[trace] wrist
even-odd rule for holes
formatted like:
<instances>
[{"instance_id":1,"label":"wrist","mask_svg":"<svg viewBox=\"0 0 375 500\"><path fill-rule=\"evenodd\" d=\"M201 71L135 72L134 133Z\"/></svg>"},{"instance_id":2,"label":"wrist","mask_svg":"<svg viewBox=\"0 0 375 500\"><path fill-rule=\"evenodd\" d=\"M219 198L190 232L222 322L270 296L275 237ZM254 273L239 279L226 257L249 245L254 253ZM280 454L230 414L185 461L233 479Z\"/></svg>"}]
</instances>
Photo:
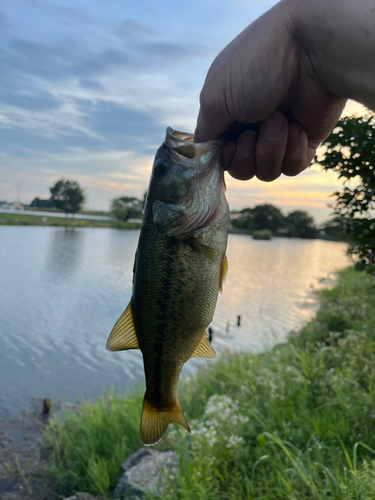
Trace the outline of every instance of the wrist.
<instances>
[{"instance_id":1,"label":"wrist","mask_svg":"<svg viewBox=\"0 0 375 500\"><path fill-rule=\"evenodd\" d=\"M339 97L355 99L373 109L375 108L375 6L373 0L329 0L283 0L290 16L292 29L292 36L296 41L300 56L300 60L307 66L311 77L328 93Z\"/></svg>"}]
</instances>

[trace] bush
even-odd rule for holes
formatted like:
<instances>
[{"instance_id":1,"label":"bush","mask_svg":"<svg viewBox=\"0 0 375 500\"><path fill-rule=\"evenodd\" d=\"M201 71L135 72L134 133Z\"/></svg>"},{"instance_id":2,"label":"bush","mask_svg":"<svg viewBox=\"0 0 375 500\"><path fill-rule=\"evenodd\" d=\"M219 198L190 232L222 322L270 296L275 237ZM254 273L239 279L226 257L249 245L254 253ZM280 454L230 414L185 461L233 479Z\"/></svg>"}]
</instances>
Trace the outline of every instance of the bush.
<instances>
[{"instance_id":1,"label":"bush","mask_svg":"<svg viewBox=\"0 0 375 500\"><path fill-rule=\"evenodd\" d=\"M346 117L340 120L337 126L323 144L326 150L319 162L325 170L334 170L340 178L344 180L344 190L333 193L336 199L334 205L336 215L340 217L349 244L348 253L353 256L358 269L363 269L371 273L375 273L375 220L374 215L375 201L375 116L369 111L366 116L356 117Z\"/></svg>"},{"instance_id":2,"label":"bush","mask_svg":"<svg viewBox=\"0 0 375 500\"><path fill-rule=\"evenodd\" d=\"M258 240L271 240L272 238L272 232L268 230L259 230L257 231L253 231L252 233L253 239Z\"/></svg>"}]
</instances>

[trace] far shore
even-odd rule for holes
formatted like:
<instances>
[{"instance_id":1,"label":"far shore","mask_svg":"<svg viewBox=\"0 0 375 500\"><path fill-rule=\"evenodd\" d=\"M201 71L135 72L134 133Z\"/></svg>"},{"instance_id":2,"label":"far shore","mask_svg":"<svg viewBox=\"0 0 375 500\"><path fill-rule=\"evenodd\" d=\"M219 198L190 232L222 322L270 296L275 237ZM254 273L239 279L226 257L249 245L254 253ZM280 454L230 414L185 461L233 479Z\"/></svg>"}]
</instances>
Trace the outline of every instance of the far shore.
<instances>
[{"instance_id":1,"label":"far shore","mask_svg":"<svg viewBox=\"0 0 375 500\"><path fill-rule=\"evenodd\" d=\"M46 216L26 214L21 211L17 213L0 212L0 225L17 226L38 226L82 228L105 228L129 230L141 229L141 220L130 219L128 222L120 221L110 218L110 213L107 213L108 217L104 217L105 212L80 212L78 218L72 216L64 217L60 211L56 216L56 211L52 211ZM234 228L230 228L228 233L235 234L240 234L252 236L252 231L243 229ZM342 239L332 235L322 234L318 234L315 239L320 239L334 241L343 241ZM271 235L274 237L288 237L283 233ZM94 218L99 215L103 218Z\"/></svg>"},{"instance_id":2,"label":"far shore","mask_svg":"<svg viewBox=\"0 0 375 500\"><path fill-rule=\"evenodd\" d=\"M80 214L80 218L76 218L71 215L68 217L61 217L61 212L57 217L52 211L50 214L42 216L38 215L23 214L22 212L16 214L12 213L6 213L2 212L0 215L0 225L5 225L38 226L74 227L106 228L123 229L139 229L141 226L141 222L132 221L126 222L118 221L113 219L99 220L91 218L89 213L83 214ZM84 214L87 218L82 218Z\"/></svg>"}]
</instances>

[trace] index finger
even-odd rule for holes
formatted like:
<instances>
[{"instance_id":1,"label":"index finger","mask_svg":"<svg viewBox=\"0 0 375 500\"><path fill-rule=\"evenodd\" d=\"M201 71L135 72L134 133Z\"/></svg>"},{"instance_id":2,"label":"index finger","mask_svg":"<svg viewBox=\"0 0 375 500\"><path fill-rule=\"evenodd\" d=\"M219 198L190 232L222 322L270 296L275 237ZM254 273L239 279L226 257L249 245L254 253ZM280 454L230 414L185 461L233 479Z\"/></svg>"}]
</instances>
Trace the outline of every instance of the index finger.
<instances>
[{"instance_id":1,"label":"index finger","mask_svg":"<svg viewBox=\"0 0 375 500\"><path fill-rule=\"evenodd\" d=\"M209 140L215 139L220 135L229 129L229 128L234 122L229 115L228 111L222 108L219 98L215 100L213 93L211 93L206 97L203 88L200 99L201 103L197 121L197 124L194 135L194 142L205 142Z\"/></svg>"}]
</instances>

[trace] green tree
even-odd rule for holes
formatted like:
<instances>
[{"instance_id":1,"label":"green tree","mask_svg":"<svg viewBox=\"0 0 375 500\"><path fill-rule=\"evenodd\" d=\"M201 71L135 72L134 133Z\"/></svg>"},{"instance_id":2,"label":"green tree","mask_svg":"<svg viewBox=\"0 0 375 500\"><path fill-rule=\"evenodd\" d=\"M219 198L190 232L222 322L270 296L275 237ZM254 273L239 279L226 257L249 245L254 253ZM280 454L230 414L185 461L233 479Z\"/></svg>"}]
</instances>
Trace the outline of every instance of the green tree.
<instances>
[{"instance_id":1,"label":"green tree","mask_svg":"<svg viewBox=\"0 0 375 500\"><path fill-rule=\"evenodd\" d=\"M276 234L280 229L284 229L286 225L285 215L276 207L270 204L262 204L256 206L253 208L246 208L236 213L236 216L232 219L231 223L233 227L242 230L246 229L250 232L257 231L268 230Z\"/></svg>"},{"instance_id":2,"label":"green tree","mask_svg":"<svg viewBox=\"0 0 375 500\"><path fill-rule=\"evenodd\" d=\"M323 238L332 240L341 241L345 239L345 235L344 222L342 217L336 215L324 222L320 226L320 233Z\"/></svg>"},{"instance_id":3,"label":"green tree","mask_svg":"<svg viewBox=\"0 0 375 500\"><path fill-rule=\"evenodd\" d=\"M285 217L281 211L276 207L270 204L262 204L254 207L253 212L252 210L253 228L255 230L262 230L267 229L275 233L280 229L284 228L286 224Z\"/></svg>"},{"instance_id":4,"label":"green tree","mask_svg":"<svg viewBox=\"0 0 375 500\"><path fill-rule=\"evenodd\" d=\"M126 221L131 218L142 218L143 201L137 198L133 197L128 197L124 196L113 199L111 203L111 211L115 218L120 221Z\"/></svg>"},{"instance_id":5,"label":"green tree","mask_svg":"<svg viewBox=\"0 0 375 500\"><path fill-rule=\"evenodd\" d=\"M247 232L251 232L253 229L253 208L245 208L240 211L236 212L232 212L231 220L231 224L233 228L241 230Z\"/></svg>"},{"instance_id":6,"label":"green tree","mask_svg":"<svg viewBox=\"0 0 375 500\"><path fill-rule=\"evenodd\" d=\"M375 272L375 220L374 216L375 206L375 116L369 112L364 117L344 117L323 144L326 150L319 162L325 170L333 170L344 183L344 189L333 193L336 199L333 205L336 215L340 216L349 244L348 253L354 257L357 267L366 269L371 272Z\"/></svg>"},{"instance_id":7,"label":"green tree","mask_svg":"<svg viewBox=\"0 0 375 500\"><path fill-rule=\"evenodd\" d=\"M63 179L59 179L54 186L50 188L51 197L53 200L57 208L63 211L67 214L71 213L73 215L79 211L83 206L86 200L85 196L84 191L79 185L76 181L72 181Z\"/></svg>"},{"instance_id":8,"label":"green tree","mask_svg":"<svg viewBox=\"0 0 375 500\"><path fill-rule=\"evenodd\" d=\"M289 213L286 217L286 222L288 230L288 235L293 237L304 238L316 238L316 229L313 217L305 211L297 210Z\"/></svg>"}]
</instances>

